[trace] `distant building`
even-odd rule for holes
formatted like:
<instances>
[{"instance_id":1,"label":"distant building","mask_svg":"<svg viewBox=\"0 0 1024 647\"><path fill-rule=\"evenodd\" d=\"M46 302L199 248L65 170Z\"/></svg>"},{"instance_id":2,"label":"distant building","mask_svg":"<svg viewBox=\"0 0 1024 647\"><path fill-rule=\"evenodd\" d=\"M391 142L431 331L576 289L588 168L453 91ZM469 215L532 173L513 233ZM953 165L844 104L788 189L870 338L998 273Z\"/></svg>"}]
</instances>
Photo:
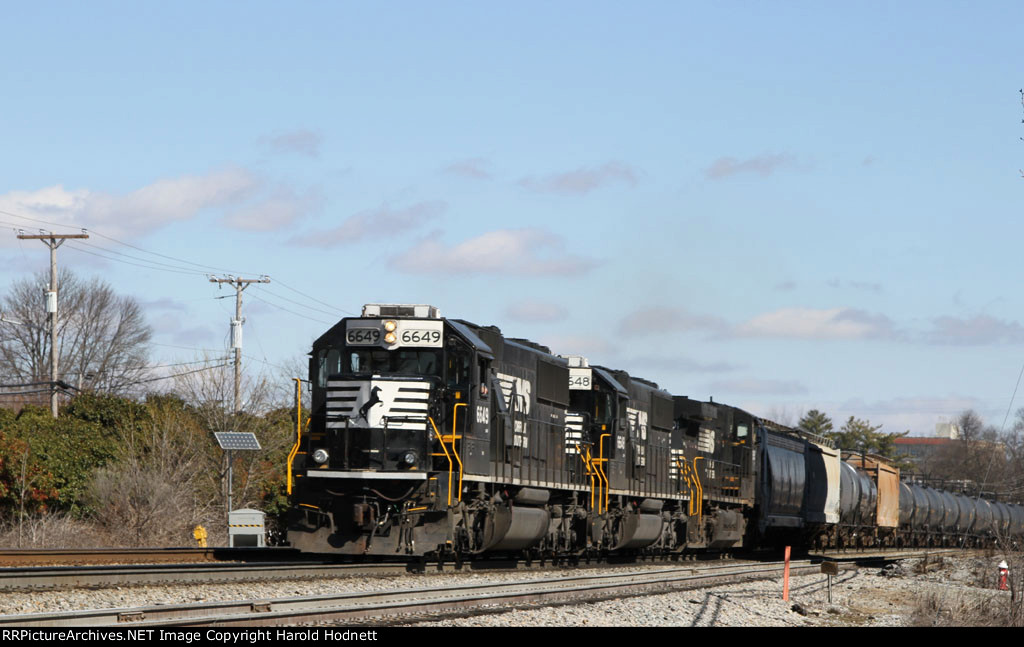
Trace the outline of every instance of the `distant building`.
<instances>
[{"instance_id":1,"label":"distant building","mask_svg":"<svg viewBox=\"0 0 1024 647\"><path fill-rule=\"evenodd\" d=\"M915 465L915 472L928 474L930 465L937 459L944 448L957 442L957 436L952 437L946 436L944 437L906 437L898 438L894 441L898 451L909 456ZM952 429L956 429L954 424Z\"/></svg>"},{"instance_id":2,"label":"distant building","mask_svg":"<svg viewBox=\"0 0 1024 647\"><path fill-rule=\"evenodd\" d=\"M937 465L940 458L948 458L950 450L945 449L960 439L961 435L960 430L956 422L940 419L935 425L934 435L930 437L903 437L894 440L899 452L908 456L914 463L914 472L924 475L930 474Z\"/></svg>"},{"instance_id":3,"label":"distant building","mask_svg":"<svg viewBox=\"0 0 1024 647\"><path fill-rule=\"evenodd\" d=\"M935 428L935 438L942 438L955 440L960 438L960 430L958 426L955 422L949 422L941 421L936 423Z\"/></svg>"}]
</instances>

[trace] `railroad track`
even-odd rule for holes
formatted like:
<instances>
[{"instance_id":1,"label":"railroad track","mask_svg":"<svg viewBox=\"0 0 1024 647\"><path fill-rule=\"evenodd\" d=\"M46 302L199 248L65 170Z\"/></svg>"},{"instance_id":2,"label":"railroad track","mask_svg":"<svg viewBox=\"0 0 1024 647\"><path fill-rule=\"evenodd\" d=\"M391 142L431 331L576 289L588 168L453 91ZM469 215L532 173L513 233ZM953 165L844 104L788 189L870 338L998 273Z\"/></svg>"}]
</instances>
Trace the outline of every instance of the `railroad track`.
<instances>
[{"instance_id":1,"label":"railroad track","mask_svg":"<svg viewBox=\"0 0 1024 647\"><path fill-rule=\"evenodd\" d=\"M654 564L626 569L616 564L616 572L576 574L561 569L539 578L499 583L454 583L449 586L299 597L156 605L140 607L0 616L0 627L63 627L116 626L133 628L187 626L273 626L334 623L374 625L398 624L426 616L465 615L491 612L532 604L564 604L699 588L740 581L782 577L782 562L682 562L671 565ZM791 561L791 573L795 575L820 573L823 557L836 562L840 571L857 568L860 564L963 552L955 549L815 556ZM395 568L400 564L386 565L343 565L351 576L367 574L355 569L370 567ZM317 577L330 576L321 565L314 565L320 572Z\"/></svg>"},{"instance_id":2,"label":"railroad track","mask_svg":"<svg viewBox=\"0 0 1024 647\"><path fill-rule=\"evenodd\" d=\"M71 549L0 549L0 567L51 565L127 564L185 563L239 561L267 561L302 560L304 554L293 548L247 548L212 547L208 548L135 548L131 549L115 548Z\"/></svg>"},{"instance_id":3,"label":"railroad track","mask_svg":"<svg viewBox=\"0 0 1024 647\"><path fill-rule=\"evenodd\" d=\"M251 548L232 553L230 548L211 555L211 549L145 549L129 555L128 562L137 561L155 554L157 563L72 566L40 566L0 568L0 591L13 591L185 584L211 584L299 579L388 576L415 573L493 572L521 570L565 569L549 562L514 560L489 560L459 564L452 562L420 562L340 563L329 561L311 561L315 557L288 550L256 553L254 561ZM961 552L957 549L934 549L929 551L911 550L820 554L807 556L813 562L828 561L864 563ZM72 560L91 559L94 554L101 559L113 558L118 551L21 551L30 553L29 558L41 558L44 552L53 557L63 553ZM189 555L217 561L213 563L196 561L168 564L176 558ZM672 565L688 562L650 560L642 563ZM623 566L622 562L597 562L593 566ZM225 563L228 557L253 560ZM287 561L263 561L275 557L288 557Z\"/></svg>"},{"instance_id":4,"label":"railroad track","mask_svg":"<svg viewBox=\"0 0 1024 647\"><path fill-rule=\"evenodd\" d=\"M443 587L352 593L336 595L173 605L0 616L0 627L63 627L120 626L134 629L181 626L270 626L333 623L358 624L393 624L417 615L444 615L488 612L529 604L555 604L640 595L712 586L728 582L781 577L783 566L781 562L730 564L698 564L638 569L598 575L559 575L540 579L488 584L467 583ZM791 574L820 573L820 565L807 560L791 562ZM857 568L854 563L846 563L840 569Z\"/></svg>"}]
</instances>

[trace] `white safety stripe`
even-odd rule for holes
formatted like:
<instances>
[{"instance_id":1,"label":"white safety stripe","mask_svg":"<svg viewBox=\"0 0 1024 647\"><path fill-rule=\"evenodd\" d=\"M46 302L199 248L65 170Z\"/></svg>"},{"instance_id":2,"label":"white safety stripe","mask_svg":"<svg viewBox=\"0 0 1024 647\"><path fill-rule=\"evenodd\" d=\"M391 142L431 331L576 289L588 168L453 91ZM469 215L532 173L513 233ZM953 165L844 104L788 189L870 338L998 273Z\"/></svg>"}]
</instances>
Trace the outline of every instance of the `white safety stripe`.
<instances>
[{"instance_id":1,"label":"white safety stripe","mask_svg":"<svg viewBox=\"0 0 1024 647\"><path fill-rule=\"evenodd\" d=\"M584 436L583 431L583 416L576 414L570 414L567 410L565 418L565 454L576 455L580 453L578 446L582 444Z\"/></svg>"},{"instance_id":2,"label":"white safety stripe","mask_svg":"<svg viewBox=\"0 0 1024 647\"><path fill-rule=\"evenodd\" d=\"M326 397L327 429L342 429L347 427L372 428L384 428L386 420L387 429L421 431L426 431L431 383L403 380L372 379L368 380L333 380L328 382ZM330 420L331 417L349 417L348 422L341 420Z\"/></svg>"}]
</instances>

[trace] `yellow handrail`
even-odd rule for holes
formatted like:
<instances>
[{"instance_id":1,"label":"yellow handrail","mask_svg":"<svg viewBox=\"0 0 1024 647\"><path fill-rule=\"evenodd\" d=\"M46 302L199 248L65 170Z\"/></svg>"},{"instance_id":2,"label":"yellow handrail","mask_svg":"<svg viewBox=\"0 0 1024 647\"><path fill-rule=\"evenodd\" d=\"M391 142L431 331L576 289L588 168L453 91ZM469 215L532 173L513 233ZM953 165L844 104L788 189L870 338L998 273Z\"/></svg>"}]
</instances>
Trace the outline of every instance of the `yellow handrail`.
<instances>
[{"instance_id":1,"label":"yellow handrail","mask_svg":"<svg viewBox=\"0 0 1024 647\"><path fill-rule=\"evenodd\" d=\"M443 436L439 431L432 417L428 416L428 419L433 427L436 436L442 448L449 463L448 497L447 504L449 507L451 504L451 483L453 463L452 462L451 457L444 443Z\"/></svg>"},{"instance_id":2,"label":"yellow handrail","mask_svg":"<svg viewBox=\"0 0 1024 647\"><path fill-rule=\"evenodd\" d=\"M461 500L462 481L463 473L463 465L460 457L456 449L455 441L456 439L456 431L457 409L460 407L467 407L467 403L456 403L453 408L452 433L452 450L459 465L459 481L457 501Z\"/></svg>"},{"instance_id":3,"label":"yellow handrail","mask_svg":"<svg viewBox=\"0 0 1024 647\"><path fill-rule=\"evenodd\" d=\"M296 430L297 435L295 443L288 455L287 462L287 481L286 486L287 494L291 496L293 479L292 468L292 463L300 447L301 433L301 422L302 418L301 411L301 378L293 378L296 382L297 389L296 394L297 415Z\"/></svg>"},{"instance_id":4,"label":"yellow handrail","mask_svg":"<svg viewBox=\"0 0 1024 647\"><path fill-rule=\"evenodd\" d=\"M694 478L697 488L697 495L698 499L697 504L697 509L698 527L702 518L703 498L703 487L700 481L699 474L697 467L697 461L706 458L702 456L698 456L693 459L694 471Z\"/></svg>"},{"instance_id":5,"label":"yellow handrail","mask_svg":"<svg viewBox=\"0 0 1024 647\"><path fill-rule=\"evenodd\" d=\"M586 469L586 473L590 481L591 497L591 509L594 509L594 472L592 466L587 457L585 457L579 443L574 443L578 454L584 463ZM587 449L589 455L589 446Z\"/></svg>"},{"instance_id":6,"label":"yellow handrail","mask_svg":"<svg viewBox=\"0 0 1024 647\"><path fill-rule=\"evenodd\" d=\"M604 483L604 511L608 511L609 497L609 489L610 485L607 475L604 471L603 466L607 459L604 458L603 453L603 441L605 437L610 438L612 434L603 434L599 436L599 460L598 471L600 476Z\"/></svg>"}]
</instances>

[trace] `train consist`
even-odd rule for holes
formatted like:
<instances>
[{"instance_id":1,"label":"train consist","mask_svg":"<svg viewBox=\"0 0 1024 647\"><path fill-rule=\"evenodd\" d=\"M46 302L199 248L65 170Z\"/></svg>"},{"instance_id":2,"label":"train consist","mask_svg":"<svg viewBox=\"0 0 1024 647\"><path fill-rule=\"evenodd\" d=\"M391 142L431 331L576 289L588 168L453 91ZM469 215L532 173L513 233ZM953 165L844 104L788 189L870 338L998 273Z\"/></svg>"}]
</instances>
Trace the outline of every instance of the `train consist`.
<instances>
[{"instance_id":1,"label":"train consist","mask_svg":"<svg viewBox=\"0 0 1024 647\"><path fill-rule=\"evenodd\" d=\"M827 440L776 424L734 407L672 395L651 382L614 369L591 365L581 356L560 356L531 341L506 337L497 328L444 317L431 305L365 305L361 317L343 319L315 341L311 354L312 412L289 457L289 544L309 552L386 556L460 555L511 552L570 558L592 553L627 551L678 553L690 550L726 550L787 544L811 548L922 545L961 546L1020 540L1024 534L1024 507L968 497L900 481L899 471L877 457L843 452Z\"/></svg>"}]
</instances>

